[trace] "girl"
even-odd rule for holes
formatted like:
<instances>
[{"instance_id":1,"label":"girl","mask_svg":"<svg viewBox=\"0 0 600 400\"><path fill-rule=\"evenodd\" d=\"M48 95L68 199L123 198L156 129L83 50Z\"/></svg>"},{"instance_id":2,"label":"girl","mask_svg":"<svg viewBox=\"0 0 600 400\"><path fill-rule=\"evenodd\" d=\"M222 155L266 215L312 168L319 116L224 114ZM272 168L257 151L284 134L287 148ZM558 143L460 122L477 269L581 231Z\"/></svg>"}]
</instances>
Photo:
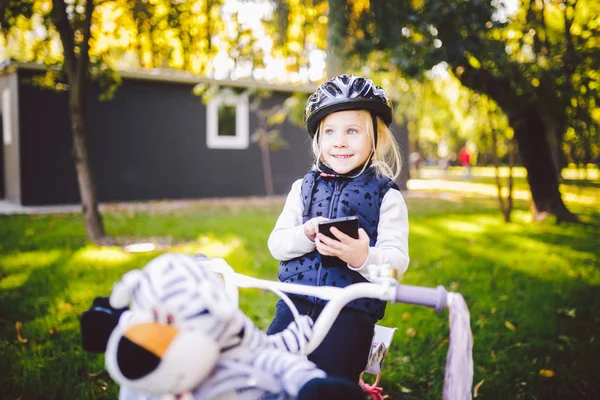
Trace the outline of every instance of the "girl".
<instances>
[{"instance_id":1,"label":"girl","mask_svg":"<svg viewBox=\"0 0 600 400\"><path fill-rule=\"evenodd\" d=\"M278 276L281 281L307 285L343 287L368 280L367 266L387 264L397 270L400 277L408 267L408 219L406 205L394 181L401 167L400 152L389 126L392 121L392 106L385 92L368 78L350 75L340 75L324 83L309 97L305 111L305 123L312 140L312 148L315 160L314 168L303 178L294 183L268 242L272 255L281 262ZM308 357L331 376L341 376L356 382L367 363L376 322L384 316L385 302L374 299L364 298L352 302L344 308L321 345ZM338 240L329 238L317 232L318 221L352 215L358 216L360 228L357 240L334 228L330 230ZM308 296L292 296L299 313L316 319L323 309L326 301ZM286 328L293 319L291 312L282 300L276 304L276 315L268 330L269 334L277 333ZM338 257L338 264L322 264L322 256Z\"/></svg>"}]
</instances>

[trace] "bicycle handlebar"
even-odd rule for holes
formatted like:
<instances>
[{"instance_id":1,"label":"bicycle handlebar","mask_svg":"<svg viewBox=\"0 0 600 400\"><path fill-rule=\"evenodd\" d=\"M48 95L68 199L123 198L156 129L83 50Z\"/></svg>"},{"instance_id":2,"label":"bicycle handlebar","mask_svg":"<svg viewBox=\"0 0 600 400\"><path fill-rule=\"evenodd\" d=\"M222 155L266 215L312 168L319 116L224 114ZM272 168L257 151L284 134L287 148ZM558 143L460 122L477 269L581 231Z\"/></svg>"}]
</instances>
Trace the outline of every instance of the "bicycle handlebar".
<instances>
[{"instance_id":1,"label":"bicycle handlebar","mask_svg":"<svg viewBox=\"0 0 600 400\"><path fill-rule=\"evenodd\" d=\"M227 280L232 280L236 287L251 288L259 288L287 293L314 296L328 301L322 312L315 322L313 329L313 336L308 343L304 353L309 354L317 348L326 335L342 308L351 301L361 298L373 298L394 303L399 302L430 307L440 311L448 306L448 292L441 286L431 288L399 284L394 278L386 278L371 282L353 284L343 288L323 286L311 286L260 279L237 273L222 259L201 259L216 272L222 273Z\"/></svg>"},{"instance_id":2,"label":"bicycle handlebar","mask_svg":"<svg viewBox=\"0 0 600 400\"><path fill-rule=\"evenodd\" d=\"M313 336L309 341L305 350L305 354L309 354L317 348L325 337L342 308L352 301L362 297L374 298L394 303L399 302L430 307L438 311L447 307L447 300L448 292L441 286L434 288L421 287L408 285L400 285L394 280L385 280L375 283L357 283L344 288L330 287L317 287L266 280L251 277L235 272L232 276L238 287L253 288L273 289L288 293L315 296L329 301L316 321L313 330Z\"/></svg>"},{"instance_id":3,"label":"bicycle handlebar","mask_svg":"<svg viewBox=\"0 0 600 400\"><path fill-rule=\"evenodd\" d=\"M398 285L394 302L399 302L427 306L433 308L438 312L447 307L447 303L448 293L442 285L435 288L431 288L405 285Z\"/></svg>"}]
</instances>

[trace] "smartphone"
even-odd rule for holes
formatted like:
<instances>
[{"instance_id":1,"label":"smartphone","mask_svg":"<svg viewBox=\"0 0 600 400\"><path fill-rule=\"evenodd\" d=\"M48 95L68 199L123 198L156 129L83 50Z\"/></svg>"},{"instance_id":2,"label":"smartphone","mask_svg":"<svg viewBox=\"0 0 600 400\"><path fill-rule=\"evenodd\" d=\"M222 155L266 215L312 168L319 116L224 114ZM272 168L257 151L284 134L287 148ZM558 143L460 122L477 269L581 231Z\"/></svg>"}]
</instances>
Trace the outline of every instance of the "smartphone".
<instances>
[{"instance_id":1,"label":"smartphone","mask_svg":"<svg viewBox=\"0 0 600 400\"><path fill-rule=\"evenodd\" d=\"M358 216L347 216L349 217L344 217L322 221L318 223L318 231L323 234L333 239L337 240L337 238L331 233L330 228L335 227L345 234L355 239L358 239Z\"/></svg>"},{"instance_id":2,"label":"smartphone","mask_svg":"<svg viewBox=\"0 0 600 400\"><path fill-rule=\"evenodd\" d=\"M355 239L358 239L358 231L359 225L357 216L351 216L345 217L318 222L318 232L335 240L339 240L330 231L330 227L335 227L347 235ZM346 267L346 263L337 257L333 256L321 256L321 260L322 266L327 268L338 267Z\"/></svg>"}]
</instances>

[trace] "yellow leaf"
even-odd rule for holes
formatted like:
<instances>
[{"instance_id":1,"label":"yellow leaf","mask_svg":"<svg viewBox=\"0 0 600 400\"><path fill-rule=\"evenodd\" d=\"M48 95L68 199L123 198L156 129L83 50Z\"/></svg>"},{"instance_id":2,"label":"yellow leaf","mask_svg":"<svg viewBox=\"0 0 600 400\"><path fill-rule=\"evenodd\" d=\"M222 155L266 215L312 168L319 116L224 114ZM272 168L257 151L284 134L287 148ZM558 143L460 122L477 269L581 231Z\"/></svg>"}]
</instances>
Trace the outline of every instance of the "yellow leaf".
<instances>
[{"instance_id":1,"label":"yellow leaf","mask_svg":"<svg viewBox=\"0 0 600 400\"><path fill-rule=\"evenodd\" d=\"M17 321L15 325L17 333L17 338L20 343L27 343L27 339L24 339L21 335L21 330L23 325L21 321Z\"/></svg>"},{"instance_id":2,"label":"yellow leaf","mask_svg":"<svg viewBox=\"0 0 600 400\"><path fill-rule=\"evenodd\" d=\"M476 398L478 395L478 391L480 387L484 382L483 378L481 381L474 386L473 394L474 395L472 396Z\"/></svg>"},{"instance_id":3,"label":"yellow leaf","mask_svg":"<svg viewBox=\"0 0 600 400\"><path fill-rule=\"evenodd\" d=\"M516 331L516 327L509 321L505 321L504 324L505 327L510 330L514 332Z\"/></svg>"},{"instance_id":4,"label":"yellow leaf","mask_svg":"<svg viewBox=\"0 0 600 400\"><path fill-rule=\"evenodd\" d=\"M551 377L555 376L555 372L553 370L547 369L541 369L539 372L540 376L547 378L551 378Z\"/></svg>"}]
</instances>

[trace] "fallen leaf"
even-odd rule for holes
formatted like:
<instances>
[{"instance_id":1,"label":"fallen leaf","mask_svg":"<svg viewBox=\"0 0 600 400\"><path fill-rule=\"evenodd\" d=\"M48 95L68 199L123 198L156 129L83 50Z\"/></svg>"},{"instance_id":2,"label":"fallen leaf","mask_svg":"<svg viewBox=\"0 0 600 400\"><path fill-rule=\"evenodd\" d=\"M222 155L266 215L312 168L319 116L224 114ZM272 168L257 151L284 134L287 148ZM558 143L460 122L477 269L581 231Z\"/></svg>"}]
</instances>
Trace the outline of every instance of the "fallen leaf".
<instances>
[{"instance_id":1,"label":"fallen leaf","mask_svg":"<svg viewBox=\"0 0 600 400\"><path fill-rule=\"evenodd\" d=\"M505 327L510 330L514 332L516 331L516 327L509 321L505 321L504 324Z\"/></svg>"},{"instance_id":2,"label":"fallen leaf","mask_svg":"<svg viewBox=\"0 0 600 400\"><path fill-rule=\"evenodd\" d=\"M553 370L547 369L541 369L539 372L540 376L547 378L550 378L555 376L555 372Z\"/></svg>"},{"instance_id":3,"label":"fallen leaf","mask_svg":"<svg viewBox=\"0 0 600 400\"><path fill-rule=\"evenodd\" d=\"M99 370L98 372L92 373L87 373L88 377L93 378L95 378L99 376L103 371L104 370Z\"/></svg>"},{"instance_id":4,"label":"fallen leaf","mask_svg":"<svg viewBox=\"0 0 600 400\"><path fill-rule=\"evenodd\" d=\"M15 325L17 333L17 338L20 343L27 343L27 339L24 339L21 335L21 330L23 325L21 321L17 321Z\"/></svg>"},{"instance_id":5,"label":"fallen leaf","mask_svg":"<svg viewBox=\"0 0 600 400\"><path fill-rule=\"evenodd\" d=\"M576 316L576 309L574 308L560 308L556 311L560 314L563 314L572 318L575 318Z\"/></svg>"},{"instance_id":6,"label":"fallen leaf","mask_svg":"<svg viewBox=\"0 0 600 400\"><path fill-rule=\"evenodd\" d=\"M565 342L565 343L570 345L571 343L575 341L576 340L566 335L559 335L558 337L560 340Z\"/></svg>"},{"instance_id":7,"label":"fallen leaf","mask_svg":"<svg viewBox=\"0 0 600 400\"><path fill-rule=\"evenodd\" d=\"M473 395L474 398L478 397L478 391L481 386L484 382L484 379L481 380L481 381L474 386Z\"/></svg>"},{"instance_id":8,"label":"fallen leaf","mask_svg":"<svg viewBox=\"0 0 600 400\"><path fill-rule=\"evenodd\" d=\"M412 390L406 387L402 386L400 386L400 388L401 392L406 393L411 393L412 391Z\"/></svg>"},{"instance_id":9,"label":"fallen leaf","mask_svg":"<svg viewBox=\"0 0 600 400\"><path fill-rule=\"evenodd\" d=\"M49 332L51 336L54 336L57 332L57 328L53 327L54 328L51 328Z\"/></svg>"},{"instance_id":10,"label":"fallen leaf","mask_svg":"<svg viewBox=\"0 0 600 400\"><path fill-rule=\"evenodd\" d=\"M416 334L416 332L414 328L408 328L406 332L410 337L414 337Z\"/></svg>"},{"instance_id":11,"label":"fallen leaf","mask_svg":"<svg viewBox=\"0 0 600 400\"><path fill-rule=\"evenodd\" d=\"M404 321L408 320L411 316L411 314L407 312L405 312L404 314L403 312L402 318Z\"/></svg>"},{"instance_id":12,"label":"fallen leaf","mask_svg":"<svg viewBox=\"0 0 600 400\"><path fill-rule=\"evenodd\" d=\"M494 350L493 349L490 353L490 357L494 360L496 359L496 354Z\"/></svg>"}]
</instances>

